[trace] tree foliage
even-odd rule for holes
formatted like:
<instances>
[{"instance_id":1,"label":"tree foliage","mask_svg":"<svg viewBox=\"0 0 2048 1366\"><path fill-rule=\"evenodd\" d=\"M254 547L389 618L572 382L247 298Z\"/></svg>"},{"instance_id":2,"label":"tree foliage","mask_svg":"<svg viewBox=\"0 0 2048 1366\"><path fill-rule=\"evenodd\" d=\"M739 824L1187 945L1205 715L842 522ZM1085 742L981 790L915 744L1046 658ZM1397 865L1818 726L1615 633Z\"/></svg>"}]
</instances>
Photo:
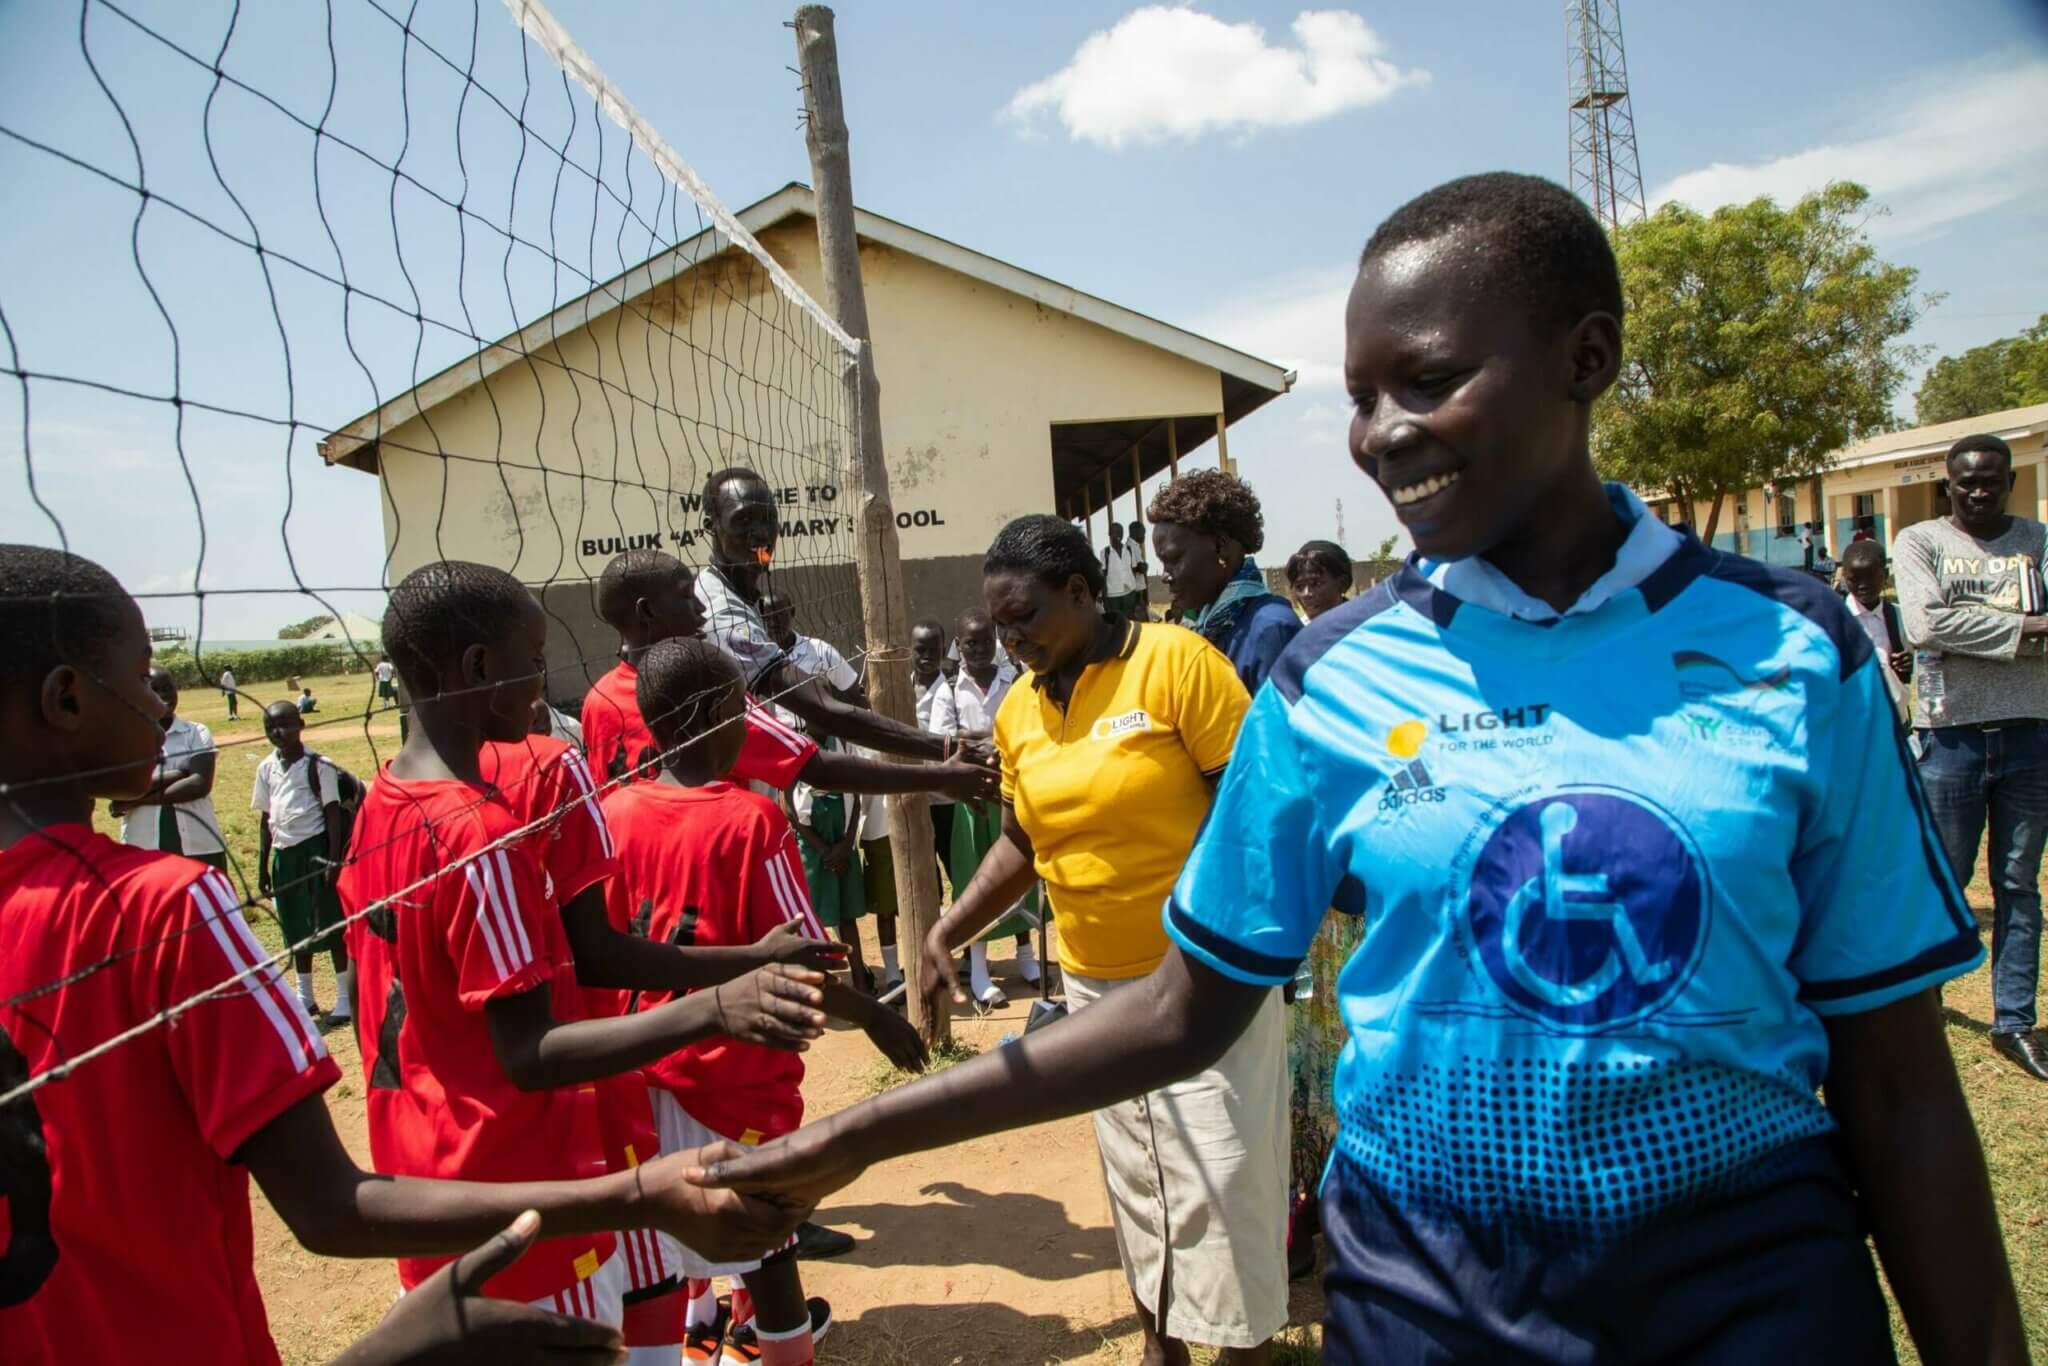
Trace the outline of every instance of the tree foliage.
<instances>
[{"instance_id":1,"label":"tree foliage","mask_svg":"<svg viewBox=\"0 0 2048 1366\"><path fill-rule=\"evenodd\" d=\"M1366 583L1376 583L1392 574L1400 565L1402 559L1396 552L1398 537L1390 534L1379 542L1374 551L1359 562L1358 567L1362 569Z\"/></svg>"},{"instance_id":2,"label":"tree foliage","mask_svg":"<svg viewBox=\"0 0 2048 1366\"><path fill-rule=\"evenodd\" d=\"M1595 411L1594 453L1604 475L1710 508L1703 536L1712 538L1725 496L1772 481L1783 484L1821 472L1831 453L1859 437L1889 427L1891 399L1919 354L1898 341L1919 315L1915 270L1880 261L1867 240L1868 194L1861 186L1839 181L1787 208L1765 198L1703 214L1674 203L1617 233L1615 243L1627 303L1623 372L1614 392Z\"/></svg>"},{"instance_id":3,"label":"tree foliage","mask_svg":"<svg viewBox=\"0 0 2048 1366\"><path fill-rule=\"evenodd\" d=\"M330 614L320 614L280 628L278 632L278 638L287 640L302 639L336 619Z\"/></svg>"},{"instance_id":4,"label":"tree foliage","mask_svg":"<svg viewBox=\"0 0 2048 1366\"><path fill-rule=\"evenodd\" d=\"M1915 394L1917 421L1932 424L2048 402L2048 314L2044 314L2034 325L2015 336L2003 338L1936 361Z\"/></svg>"}]
</instances>

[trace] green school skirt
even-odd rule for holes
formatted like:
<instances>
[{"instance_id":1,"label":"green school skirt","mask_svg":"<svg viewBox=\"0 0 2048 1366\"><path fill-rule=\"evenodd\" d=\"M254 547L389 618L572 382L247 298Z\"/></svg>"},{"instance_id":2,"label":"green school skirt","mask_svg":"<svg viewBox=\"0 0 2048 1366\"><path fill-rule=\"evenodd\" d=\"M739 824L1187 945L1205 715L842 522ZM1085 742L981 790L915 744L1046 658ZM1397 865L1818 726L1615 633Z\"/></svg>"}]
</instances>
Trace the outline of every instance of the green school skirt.
<instances>
[{"instance_id":1,"label":"green school skirt","mask_svg":"<svg viewBox=\"0 0 2048 1366\"><path fill-rule=\"evenodd\" d=\"M864 913L865 899L860 855L856 850L849 859L845 871L834 874L825 869L820 851L809 841L799 838L798 845L814 908L822 925L833 928L850 925ZM809 831L829 845L843 839L846 833L848 796L837 793L814 793Z\"/></svg>"},{"instance_id":2,"label":"green school skirt","mask_svg":"<svg viewBox=\"0 0 2048 1366\"><path fill-rule=\"evenodd\" d=\"M969 884L980 863L1001 836L1001 805L995 801L962 801L955 804L947 873L957 898ZM1013 912L982 937L991 940L1025 934L1037 928L1036 916L1039 910L1038 891L1036 884L1019 904L1020 909L1032 912L1033 919Z\"/></svg>"},{"instance_id":3,"label":"green school skirt","mask_svg":"<svg viewBox=\"0 0 2048 1366\"><path fill-rule=\"evenodd\" d=\"M273 847L271 872L274 908L287 945L296 945L321 931L336 930L344 916L328 871L322 862L327 844L323 835L289 847ZM339 950L343 944L338 930L309 946L312 951Z\"/></svg>"},{"instance_id":4,"label":"green school skirt","mask_svg":"<svg viewBox=\"0 0 2048 1366\"><path fill-rule=\"evenodd\" d=\"M897 902L891 841L887 837L862 841L860 845L865 908L881 922L894 922L897 914Z\"/></svg>"}]
</instances>

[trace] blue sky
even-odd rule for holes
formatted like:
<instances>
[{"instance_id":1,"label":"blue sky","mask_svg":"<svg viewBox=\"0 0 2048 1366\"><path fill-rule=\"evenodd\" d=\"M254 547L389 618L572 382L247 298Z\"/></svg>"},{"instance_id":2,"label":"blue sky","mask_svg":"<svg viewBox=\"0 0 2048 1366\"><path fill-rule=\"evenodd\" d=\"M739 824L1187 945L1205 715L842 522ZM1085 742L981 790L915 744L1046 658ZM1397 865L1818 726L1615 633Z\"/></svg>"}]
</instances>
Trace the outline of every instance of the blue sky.
<instances>
[{"instance_id":1,"label":"blue sky","mask_svg":"<svg viewBox=\"0 0 2048 1366\"><path fill-rule=\"evenodd\" d=\"M1050 3L1003 7L852 1L837 10L858 200L871 209L1303 371L1300 390L1234 430L1232 449L1267 505L1272 553L1334 530L1330 488L1340 486L1354 552L1392 526L1382 500L1345 463L1335 366L1348 265L1374 223L1405 198L1451 175L1492 168L1565 174L1564 41L1557 4L1355 5L1304 16L1300 6L1212 2L1177 11ZM2031 0L1951 0L1944 4L1635 4L1623 11L1645 186L1703 204L1768 192L1786 197L1836 175L1864 178L1891 212L1871 225L1881 250L1943 296L1912 338L1948 353L2020 329L2048 308L2048 6ZM779 8L628 0L555 0L556 16L727 203L737 208L806 173L792 39ZM0 166L18 210L0 230L0 297L29 367L167 389L168 336L130 261L134 198L0 138ZM187 411L185 440L209 523L207 586L286 586L285 543L309 583L375 582L382 543L372 480L320 470L306 435ZM154 592L186 589L198 542L168 407L35 384L29 436L43 491L79 547ZM185 388L274 416L287 404L274 322L253 261L154 209L145 228L144 259L181 332ZM0 19L0 125L112 166L129 165L119 125L79 59L75 7L13 6ZM138 125L151 175L232 222L196 137L205 75L95 6L93 50ZM427 371L451 340L357 308L357 349L376 353L368 378L319 326L315 281L274 272L293 345L293 408L308 430L358 415L371 388L401 389L417 341ZM248 7L228 63L316 119L328 76L314 6ZM392 35L356 0L336 0L347 75L333 124L396 150ZM252 201L273 188L310 197L305 143L263 110L237 112L230 92L212 126L231 183ZM23 495L19 389L0 396L0 537L48 542L55 533ZM326 160L323 179L331 217L371 232L387 222L389 185ZM317 608L283 596L208 599L208 634L255 637ZM129 9L209 57L226 26L222 5L137 0ZM400 205L422 246L408 265L430 277L463 247L425 206ZM311 213L264 219L265 232L313 260L325 239ZM422 4L422 25L455 52L468 42L470 6ZM479 46L484 62L519 60L502 8L483 0ZM404 289L393 259L351 259L376 289ZM471 306L425 280L425 313ZM152 601L152 619L190 622L189 601ZM414 141L429 179L457 174ZM590 265L633 250L628 239L596 250ZM415 121L453 113L418 96ZM551 285L520 274L521 300ZM286 519L285 470L298 497Z\"/></svg>"}]
</instances>

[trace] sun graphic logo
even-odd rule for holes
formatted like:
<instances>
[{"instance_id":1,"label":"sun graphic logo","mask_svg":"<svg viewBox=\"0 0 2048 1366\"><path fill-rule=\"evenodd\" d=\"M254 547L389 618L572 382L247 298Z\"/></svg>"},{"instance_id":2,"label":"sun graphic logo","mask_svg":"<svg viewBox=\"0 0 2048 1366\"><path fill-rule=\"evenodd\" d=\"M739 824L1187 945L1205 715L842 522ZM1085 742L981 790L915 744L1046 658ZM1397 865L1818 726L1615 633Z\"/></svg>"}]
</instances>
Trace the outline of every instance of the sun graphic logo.
<instances>
[{"instance_id":1,"label":"sun graphic logo","mask_svg":"<svg viewBox=\"0 0 2048 1366\"><path fill-rule=\"evenodd\" d=\"M1388 751L1395 759L1405 761L1394 773L1379 803L1381 811L1397 811L1422 802L1442 802L1445 797L1444 789L1436 784L1419 756L1429 734L1427 723L1420 719L1409 719L1396 725L1388 732L1385 743Z\"/></svg>"}]
</instances>

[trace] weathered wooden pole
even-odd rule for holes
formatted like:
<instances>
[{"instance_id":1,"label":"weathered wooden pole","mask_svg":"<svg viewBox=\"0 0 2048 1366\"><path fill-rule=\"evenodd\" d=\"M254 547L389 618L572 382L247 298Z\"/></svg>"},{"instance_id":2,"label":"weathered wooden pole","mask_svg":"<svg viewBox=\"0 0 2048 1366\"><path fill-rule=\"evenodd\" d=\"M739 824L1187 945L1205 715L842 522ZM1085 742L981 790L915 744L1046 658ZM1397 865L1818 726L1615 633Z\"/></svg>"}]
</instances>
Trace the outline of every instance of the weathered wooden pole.
<instances>
[{"instance_id":1,"label":"weathered wooden pole","mask_svg":"<svg viewBox=\"0 0 2048 1366\"><path fill-rule=\"evenodd\" d=\"M905 724L916 725L908 647L910 623L879 413L879 389L858 252L847 127L844 116L832 9L807 4L796 11L794 25L804 95L806 138L816 202L816 223L828 305L842 329L862 342L857 364L846 377L849 402L857 416L848 461L861 501L856 556L872 701L878 712ZM887 803L899 915L900 960L906 979L910 1019L932 1045L950 1036L950 1012L929 1013L925 996L923 944L939 917L939 892L927 798L920 794L895 796Z\"/></svg>"}]
</instances>

